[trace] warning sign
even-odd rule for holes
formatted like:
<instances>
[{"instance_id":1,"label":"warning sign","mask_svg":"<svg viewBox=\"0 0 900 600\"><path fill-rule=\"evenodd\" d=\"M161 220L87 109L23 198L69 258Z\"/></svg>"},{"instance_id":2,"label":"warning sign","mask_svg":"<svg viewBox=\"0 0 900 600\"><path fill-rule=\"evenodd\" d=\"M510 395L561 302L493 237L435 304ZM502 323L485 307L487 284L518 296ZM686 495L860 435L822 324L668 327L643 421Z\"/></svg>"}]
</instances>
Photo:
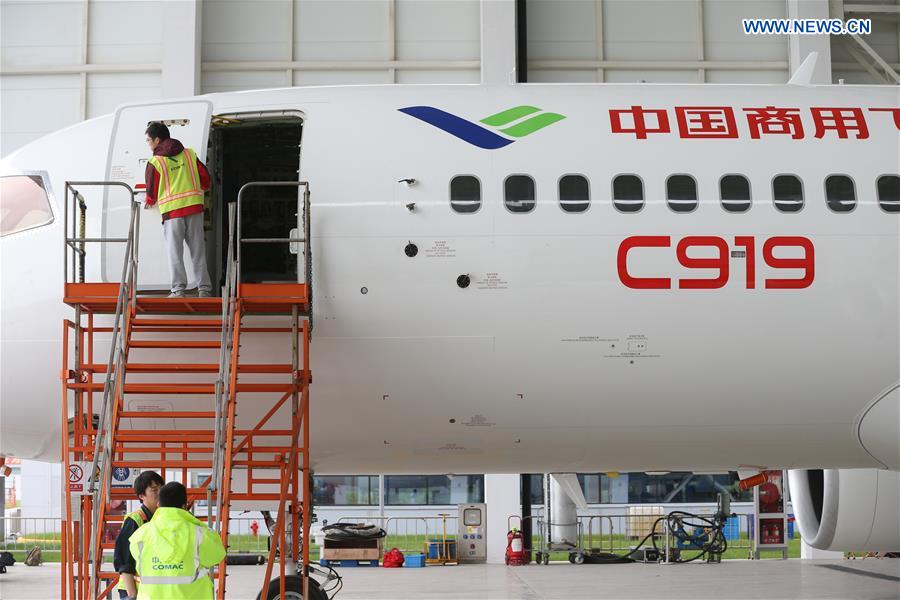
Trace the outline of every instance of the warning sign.
<instances>
[{"instance_id":1,"label":"warning sign","mask_svg":"<svg viewBox=\"0 0 900 600\"><path fill-rule=\"evenodd\" d=\"M68 476L69 486L69 490L72 495L83 495L88 493L88 478L86 474L91 467L85 463L77 462L69 465Z\"/></svg>"},{"instance_id":2,"label":"warning sign","mask_svg":"<svg viewBox=\"0 0 900 600\"><path fill-rule=\"evenodd\" d=\"M132 488L136 478L141 472L139 469L126 467L117 467L112 469L111 488Z\"/></svg>"},{"instance_id":3,"label":"warning sign","mask_svg":"<svg viewBox=\"0 0 900 600\"><path fill-rule=\"evenodd\" d=\"M89 474L92 464L91 462L82 461L70 463L68 473L69 491L71 495L86 495L90 494L90 490L91 478ZM98 465L95 477L99 482L100 474L100 469Z\"/></svg>"}]
</instances>

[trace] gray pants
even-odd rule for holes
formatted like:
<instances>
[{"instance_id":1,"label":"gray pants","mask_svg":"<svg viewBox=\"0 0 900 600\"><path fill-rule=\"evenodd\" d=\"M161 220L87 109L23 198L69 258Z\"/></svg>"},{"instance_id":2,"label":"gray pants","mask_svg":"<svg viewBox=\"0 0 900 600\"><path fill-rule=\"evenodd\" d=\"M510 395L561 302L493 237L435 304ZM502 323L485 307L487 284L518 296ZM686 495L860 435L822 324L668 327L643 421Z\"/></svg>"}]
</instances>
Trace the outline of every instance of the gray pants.
<instances>
[{"instance_id":1,"label":"gray pants","mask_svg":"<svg viewBox=\"0 0 900 600\"><path fill-rule=\"evenodd\" d=\"M183 262L184 245L187 244L192 264L192 268L199 292L211 292L211 282L207 266L203 222L204 216L202 212L183 217L171 218L163 222L163 230L168 258L171 277L171 292L183 292L187 286L187 277Z\"/></svg>"}]
</instances>

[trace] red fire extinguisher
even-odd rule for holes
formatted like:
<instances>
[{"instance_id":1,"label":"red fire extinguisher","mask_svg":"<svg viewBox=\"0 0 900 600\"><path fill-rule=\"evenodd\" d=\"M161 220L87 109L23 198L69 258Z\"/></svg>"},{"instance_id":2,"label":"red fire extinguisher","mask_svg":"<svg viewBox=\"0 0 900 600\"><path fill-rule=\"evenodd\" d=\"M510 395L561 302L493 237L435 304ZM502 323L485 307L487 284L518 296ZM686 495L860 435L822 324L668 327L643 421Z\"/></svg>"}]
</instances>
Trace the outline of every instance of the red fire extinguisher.
<instances>
[{"instance_id":1,"label":"red fire extinguisher","mask_svg":"<svg viewBox=\"0 0 900 600\"><path fill-rule=\"evenodd\" d=\"M530 561L529 553L524 546L524 537L521 531L514 528L508 532L507 537L508 542L505 555L505 561L507 565L512 565L519 566L528 564Z\"/></svg>"}]
</instances>

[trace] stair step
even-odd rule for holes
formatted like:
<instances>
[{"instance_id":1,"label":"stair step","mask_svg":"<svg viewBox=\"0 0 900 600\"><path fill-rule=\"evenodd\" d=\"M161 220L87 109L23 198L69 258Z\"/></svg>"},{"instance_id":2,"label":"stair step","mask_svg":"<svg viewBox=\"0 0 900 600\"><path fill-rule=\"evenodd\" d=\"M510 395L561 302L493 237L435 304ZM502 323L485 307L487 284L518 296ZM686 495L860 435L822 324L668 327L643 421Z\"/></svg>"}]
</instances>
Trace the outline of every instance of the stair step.
<instances>
[{"instance_id":1,"label":"stair step","mask_svg":"<svg viewBox=\"0 0 900 600\"><path fill-rule=\"evenodd\" d=\"M199 443L213 443L214 433L212 429L174 430L166 430L131 428L121 429L116 433L118 442L140 443L145 441L172 443L188 442ZM263 429L252 432L255 435L270 437L282 437L291 435L290 429ZM235 431L235 436L242 438L251 433L250 429L240 429Z\"/></svg>"},{"instance_id":2,"label":"stair step","mask_svg":"<svg viewBox=\"0 0 900 600\"><path fill-rule=\"evenodd\" d=\"M177 364L155 363L128 363L125 370L130 373L217 373L220 365L211 363ZM245 364L238 367L238 373L291 373L292 367L288 364ZM107 363L93 363L84 370L96 373L106 373Z\"/></svg>"},{"instance_id":3,"label":"stair step","mask_svg":"<svg viewBox=\"0 0 900 600\"><path fill-rule=\"evenodd\" d=\"M123 411L119 413L120 419L131 418L215 418L215 411L171 411L161 410L159 411Z\"/></svg>"},{"instance_id":4,"label":"stair step","mask_svg":"<svg viewBox=\"0 0 900 600\"><path fill-rule=\"evenodd\" d=\"M216 340L133 340L128 344L132 348L220 348L220 341Z\"/></svg>"},{"instance_id":5,"label":"stair step","mask_svg":"<svg viewBox=\"0 0 900 600\"><path fill-rule=\"evenodd\" d=\"M146 394L215 394L215 385L210 383L126 383L124 387L124 393L137 395ZM251 393L278 392L285 393L293 390L293 384L289 383L237 383L237 392ZM96 382L94 383L76 383L68 384L69 389L99 392L104 390L104 382Z\"/></svg>"},{"instance_id":6,"label":"stair step","mask_svg":"<svg viewBox=\"0 0 900 600\"><path fill-rule=\"evenodd\" d=\"M126 366L126 372L131 373L217 373L220 365L212 363L178 364L154 363L128 363ZM96 373L105 373L107 369L107 363L95 363L88 366L86 370Z\"/></svg>"},{"instance_id":7,"label":"stair step","mask_svg":"<svg viewBox=\"0 0 900 600\"><path fill-rule=\"evenodd\" d=\"M200 327L212 327L221 328L222 324L221 319L168 319L134 318L131 322L132 326L137 327L183 327L187 328Z\"/></svg>"},{"instance_id":8,"label":"stair step","mask_svg":"<svg viewBox=\"0 0 900 600\"><path fill-rule=\"evenodd\" d=\"M138 383L130 384L126 383L124 387L125 394L215 394L215 385L204 383Z\"/></svg>"},{"instance_id":9,"label":"stair step","mask_svg":"<svg viewBox=\"0 0 900 600\"><path fill-rule=\"evenodd\" d=\"M131 488L113 488L109 491L111 495L116 497L123 496L130 498L130 499L134 497L134 490ZM187 487L187 493L189 498L194 497L206 496L206 487ZM121 515L111 516L108 511L107 514L106 522L121 522L125 517L125 515ZM204 516L197 516L201 520L207 518ZM107 505L107 511L111 508ZM216 493L213 493L213 497L215 497Z\"/></svg>"},{"instance_id":10,"label":"stair step","mask_svg":"<svg viewBox=\"0 0 900 600\"><path fill-rule=\"evenodd\" d=\"M214 384L192 383L164 383L160 384L142 383L135 384L125 384L124 389L125 394L211 394L215 392ZM81 383L69 384L70 389L93 391L102 391L104 388L104 382L97 382L84 384Z\"/></svg>"}]
</instances>

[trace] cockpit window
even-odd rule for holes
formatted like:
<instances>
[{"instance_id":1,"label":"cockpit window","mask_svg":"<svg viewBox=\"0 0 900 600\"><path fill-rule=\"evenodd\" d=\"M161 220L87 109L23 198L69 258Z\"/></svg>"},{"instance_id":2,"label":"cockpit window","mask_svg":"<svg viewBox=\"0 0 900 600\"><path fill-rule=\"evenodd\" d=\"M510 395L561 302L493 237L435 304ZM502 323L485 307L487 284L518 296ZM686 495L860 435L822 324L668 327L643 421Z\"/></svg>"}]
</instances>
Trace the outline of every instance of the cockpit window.
<instances>
[{"instance_id":1,"label":"cockpit window","mask_svg":"<svg viewBox=\"0 0 900 600\"><path fill-rule=\"evenodd\" d=\"M0 178L0 236L4 236L40 226L52 222L53 216L48 196L40 177L36 175L15 175Z\"/></svg>"}]
</instances>

